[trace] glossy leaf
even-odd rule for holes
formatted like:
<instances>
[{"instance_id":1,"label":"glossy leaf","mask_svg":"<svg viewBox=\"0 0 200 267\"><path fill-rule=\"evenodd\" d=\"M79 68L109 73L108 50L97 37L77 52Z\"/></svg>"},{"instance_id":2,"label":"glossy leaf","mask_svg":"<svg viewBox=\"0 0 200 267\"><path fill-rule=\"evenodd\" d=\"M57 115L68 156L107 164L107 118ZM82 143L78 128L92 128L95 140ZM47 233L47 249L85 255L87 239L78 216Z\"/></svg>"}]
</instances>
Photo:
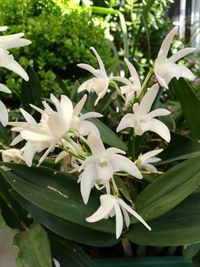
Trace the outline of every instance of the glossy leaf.
<instances>
[{"instance_id":1,"label":"glossy leaf","mask_svg":"<svg viewBox=\"0 0 200 267\"><path fill-rule=\"evenodd\" d=\"M15 190L18 193L27 200L44 210L52 214L68 221L74 223L93 229L109 233L115 233L114 221L108 220L92 224L86 222L85 218L91 215L96 210L99 205L99 195L91 194L90 200L87 206L83 203L77 182L77 177L61 172L56 172L50 169L43 167L38 168L34 167L30 168L24 165L16 164L5 164L11 168L12 168L12 172L7 172L0 170L2 174L7 181Z\"/></svg>"},{"instance_id":2,"label":"glossy leaf","mask_svg":"<svg viewBox=\"0 0 200 267\"><path fill-rule=\"evenodd\" d=\"M190 159L179 164L172 168L162 175L149 185L139 194L135 200L136 207L138 212L142 215L145 220L149 220L157 217L165 213L173 208L177 205L193 192L193 191L199 187L200 183L200 156L195 158Z\"/></svg>"},{"instance_id":3,"label":"glossy leaf","mask_svg":"<svg viewBox=\"0 0 200 267\"><path fill-rule=\"evenodd\" d=\"M35 223L26 231L21 231L16 234L14 238L13 244L17 246L19 249L18 257L17 262L19 263L18 266L41 267L52 267L51 255L50 246L47 234L40 224L36 223Z\"/></svg>"},{"instance_id":4,"label":"glossy leaf","mask_svg":"<svg viewBox=\"0 0 200 267\"><path fill-rule=\"evenodd\" d=\"M200 115L200 100L198 96L196 94L192 87L188 82L181 78L178 81L174 79L171 84L173 86L176 96L182 107L183 113L185 117L188 126L191 132L191 136L194 138L199 139L200 137L200 119L199 121Z\"/></svg>"},{"instance_id":5,"label":"glossy leaf","mask_svg":"<svg viewBox=\"0 0 200 267\"><path fill-rule=\"evenodd\" d=\"M171 142L163 152L159 154L159 157L163 160L159 162L155 165L163 165L167 163L169 163L180 160L183 160L199 156L200 154L200 144L198 141L189 139L189 138L179 135L175 133L171 133Z\"/></svg>"},{"instance_id":6,"label":"glossy leaf","mask_svg":"<svg viewBox=\"0 0 200 267\"><path fill-rule=\"evenodd\" d=\"M145 230L147 229L139 224L133 225L130 231L126 235L129 239L135 243L143 245L158 246L176 246L196 243L200 243L200 229L199 225L200 217L200 192L196 192L191 195L175 208L163 215L153 220L148 222L152 229L152 231Z\"/></svg>"},{"instance_id":7,"label":"glossy leaf","mask_svg":"<svg viewBox=\"0 0 200 267\"><path fill-rule=\"evenodd\" d=\"M14 197L20 204L22 206L35 218L48 229L54 233L68 239L84 244L92 246L103 247L114 245L118 242L114 235L87 228L83 226L64 220L45 211L34 205L26 200L14 191L12 190L11 192Z\"/></svg>"},{"instance_id":8,"label":"glossy leaf","mask_svg":"<svg viewBox=\"0 0 200 267\"><path fill-rule=\"evenodd\" d=\"M57 259L60 264L60 267L93 267L93 265L92 261L89 257L83 250L83 249L74 242L67 240L62 239L54 235L51 235L50 237L52 249L52 252L55 259Z\"/></svg>"},{"instance_id":9,"label":"glossy leaf","mask_svg":"<svg viewBox=\"0 0 200 267\"><path fill-rule=\"evenodd\" d=\"M29 81L27 82L23 81L21 93L21 102L23 106L23 108L27 111L29 112L33 109L30 107L30 103L36 105L40 104L41 98L41 87L39 79L36 73L33 68L29 66L27 70L28 75L29 77Z\"/></svg>"}]
</instances>

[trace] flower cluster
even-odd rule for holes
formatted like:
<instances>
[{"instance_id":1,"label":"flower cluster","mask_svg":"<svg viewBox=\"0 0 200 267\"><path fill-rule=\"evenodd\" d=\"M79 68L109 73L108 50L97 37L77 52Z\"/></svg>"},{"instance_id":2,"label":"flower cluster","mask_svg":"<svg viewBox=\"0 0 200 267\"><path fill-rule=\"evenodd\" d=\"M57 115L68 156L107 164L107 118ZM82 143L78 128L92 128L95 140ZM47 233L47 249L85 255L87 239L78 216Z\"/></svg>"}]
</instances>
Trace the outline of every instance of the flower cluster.
<instances>
[{"instance_id":1,"label":"flower cluster","mask_svg":"<svg viewBox=\"0 0 200 267\"><path fill-rule=\"evenodd\" d=\"M60 151L55 157L55 162L62 161L61 165L63 170L74 172L78 174L77 182L80 183L80 190L84 204L88 204L91 191L94 187L98 190L102 191L100 198L100 206L95 213L85 219L87 222L92 223L111 217L116 216L116 238L119 238L123 230L124 221L127 228L130 224L130 219L129 214L133 215L139 221L150 231L150 227L136 211L133 203L128 198L129 204L125 203L124 196L117 186L116 177L123 180L123 176L141 180L144 172L160 173L153 164L161 159L156 157L163 149L156 149L139 155L135 161L124 151L116 147L105 147L99 129L90 119L103 117L102 114L95 112L82 112L87 97L85 94L74 108L71 101L67 96L63 95L58 99L52 93L50 97L50 102L43 101L43 109L31 105L33 109L39 112L41 116L39 123L28 113L22 109L20 110L26 122L9 122L13 132L17 132L17 135L10 145L15 145L22 141L26 141L25 145L19 150L15 149L10 149L3 152L3 161L24 161L29 166L31 166L36 153L43 153L38 164L39 166L49 154L56 151ZM105 69L103 62L95 49L91 48L97 58L99 65L99 70L87 64L79 64L78 66L92 73L95 77L86 81L78 87L78 92L86 91L97 93L97 98L94 104L95 106L105 96L108 91L110 83L120 84L117 90L125 101L126 110L131 107L130 112L124 115L116 128L116 132L122 134L124 129L132 128L132 137L141 136L145 133L150 131L159 136L166 142L170 142L170 132L167 126L159 120L159 117L171 114L167 109L161 108L154 109L153 105L157 97L161 86L167 89L170 81L174 77L184 77L193 81L194 77L190 70L175 63L180 58L194 51L194 48L186 48L181 50L169 58L167 56L172 40L177 30L176 26L167 36L162 44L155 63L154 72L157 82L147 89L147 82L141 83L135 68L127 58L125 61L130 73L130 77L128 78L117 76L109 77ZM8 55L6 48L14 47L8 40L15 40L15 47L28 44L24 39L20 39L21 35L19 33L18 38L9 37L2 50ZM19 67L16 72L26 79L28 79ZM12 58L12 65L17 63ZM0 47L2 42L0 38Z\"/></svg>"},{"instance_id":2,"label":"flower cluster","mask_svg":"<svg viewBox=\"0 0 200 267\"><path fill-rule=\"evenodd\" d=\"M6 35L0 36L0 67L3 67L16 73L20 76L25 80L28 81L28 78L29 79L27 74L24 70L15 60L13 56L9 53L8 49L14 48L21 47L28 45L31 43L29 40L22 38L25 35L22 33L16 33L18 34ZM6 108L2 101L0 101L0 121L4 127L5 126L6 126L8 122L8 113ZM6 93L11 93L10 89L9 89L4 85L0 83L0 91ZM0 32L5 32L8 28L7 26L3 26L1 27L0 28Z\"/></svg>"}]
</instances>

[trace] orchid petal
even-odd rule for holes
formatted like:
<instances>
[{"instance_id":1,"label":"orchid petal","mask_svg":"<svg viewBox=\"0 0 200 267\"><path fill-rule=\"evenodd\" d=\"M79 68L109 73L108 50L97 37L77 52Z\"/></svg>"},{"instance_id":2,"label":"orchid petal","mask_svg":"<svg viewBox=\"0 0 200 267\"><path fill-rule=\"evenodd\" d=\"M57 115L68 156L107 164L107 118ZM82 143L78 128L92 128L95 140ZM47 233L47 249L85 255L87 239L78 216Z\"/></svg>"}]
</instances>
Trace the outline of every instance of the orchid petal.
<instances>
[{"instance_id":1,"label":"orchid petal","mask_svg":"<svg viewBox=\"0 0 200 267\"><path fill-rule=\"evenodd\" d=\"M101 138L96 135L92 134L91 133L88 137L87 141L93 155L99 155L104 153L105 151L105 149L102 141Z\"/></svg>"},{"instance_id":2,"label":"orchid petal","mask_svg":"<svg viewBox=\"0 0 200 267\"><path fill-rule=\"evenodd\" d=\"M1 43L0 41L0 47L4 49L18 48L21 47L31 44L31 41L24 38L18 38L20 39L16 39L13 43L13 40L8 41L4 43Z\"/></svg>"},{"instance_id":3,"label":"orchid petal","mask_svg":"<svg viewBox=\"0 0 200 267\"><path fill-rule=\"evenodd\" d=\"M122 232L123 228L123 219L122 212L119 206L118 202L117 201L114 206L116 218L116 238L117 240L120 236Z\"/></svg>"},{"instance_id":4,"label":"orchid petal","mask_svg":"<svg viewBox=\"0 0 200 267\"><path fill-rule=\"evenodd\" d=\"M0 101L0 121L4 127L8 124L8 112L6 106L2 103L4 102Z\"/></svg>"},{"instance_id":5,"label":"orchid petal","mask_svg":"<svg viewBox=\"0 0 200 267\"><path fill-rule=\"evenodd\" d=\"M151 228L150 227L137 212L130 208L122 199L118 199L118 201L123 208L124 208L136 218L147 227L147 229L151 231Z\"/></svg>"},{"instance_id":6,"label":"orchid petal","mask_svg":"<svg viewBox=\"0 0 200 267\"><path fill-rule=\"evenodd\" d=\"M23 158L25 162L28 167L31 167L32 165L33 158L36 152L35 148L34 150L34 146L31 142L27 142L25 146L22 149L23 153L24 151L23 156Z\"/></svg>"},{"instance_id":7,"label":"orchid petal","mask_svg":"<svg viewBox=\"0 0 200 267\"><path fill-rule=\"evenodd\" d=\"M126 154L126 152L120 149L113 147L111 147L106 150L107 153L116 154Z\"/></svg>"},{"instance_id":8,"label":"orchid petal","mask_svg":"<svg viewBox=\"0 0 200 267\"><path fill-rule=\"evenodd\" d=\"M100 133L98 129L95 124L89 121L80 121L79 127L78 129L79 133L83 136L86 136L92 133L93 134L94 134L100 137Z\"/></svg>"},{"instance_id":9,"label":"orchid petal","mask_svg":"<svg viewBox=\"0 0 200 267\"><path fill-rule=\"evenodd\" d=\"M157 167L155 167L151 164L145 162L140 165L139 166L144 169L148 171L149 172L154 173L158 173L157 169L155 168Z\"/></svg>"},{"instance_id":10,"label":"orchid petal","mask_svg":"<svg viewBox=\"0 0 200 267\"><path fill-rule=\"evenodd\" d=\"M99 55L94 47L90 47L91 51L92 50L96 57L98 61L100 69L104 72L105 72L105 70L103 62Z\"/></svg>"},{"instance_id":11,"label":"orchid petal","mask_svg":"<svg viewBox=\"0 0 200 267\"><path fill-rule=\"evenodd\" d=\"M178 30L178 28L176 25L167 35L162 43L162 44L159 51L158 56L156 60L156 61L161 62L159 61L164 61L168 54L171 43L175 35Z\"/></svg>"},{"instance_id":12,"label":"orchid petal","mask_svg":"<svg viewBox=\"0 0 200 267\"><path fill-rule=\"evenodd\" d=\"M81 193L83 200L84 204L87 204L88 202L91 190L94 185L95 175L96 177L96 172L95 168L93 164L89 164L85 169L81 175L80 178L80 183L81 183L80 187Z\"/></svg>"},{"instance_id":13,"label":"orchid petal","mask_svg":"<svg viewBox=\"0 0 200 267\"><path fill-rule=\"evenodd\" d=\"M79 115L84 105L87 98L87 95L84 95L82 98L77 104L74 109L73 114L77 116Z\"/></svg>"},{"instance_id":14,"label":"orchid petal","mask_svg":"<svg viewBox=\"0 0 200 267\"><path fill-rule=\"evenodd\" d=\"M79 119L84 120L90 118L98 118L103 117L103 115L97 112L86 112L88 113L85 113L79 117L81 118Z\"/></svg>"},{"instance_id":15,"label":"orchid petal","mask_svg":"<svg viewBox=\"0 0 200 267\"><path fill-rule=\"evenodd\" d=\"M151 119L155 117L161 116L165 116L170 114L171 112L166 109L159 108L159 109L154 110L147 114L147 117Z\"/></svg>"},{"instance_id":16,"label":"orchid petal","mask_svg":"<svg viewBox=\"0 0 200 267\"><path fill-rule=\"evenodd\" d=\"M3 84L0 83L0 91L6 93L11 93L11 90Z\"/></svg>"},{"instance_id":17,"label":"orchid petal","mask_svg":"<svg viewBox=\"0 0 200 267\"><path fill-rule=\"evenodd\" d=\"M131 75L131 80L135 86L136 87L140 88L141 86L141 85L138 74L136 70L129 60L126 58L124 59L128 67L129 71Z\"/></svg>"},{"instance_id":18,"label":"orchid petal","mask_svg":"<svg viewBox=\"0 0 200 267\"><path fill-rule=\"evenodd\" d=\"M195 50L196 52L196 48L188 47L189 48L184 48L180 50L173 55L169 58L168 57L168 62L175 63L175 62L189 54L194 52Z\"/></svg>"},{"instance_id":19,"label":"orchid petal","mask_svg":"<svg viewBox=\"0 0 200 267\"><path fill-rule=\"evenodd\" d=\"M94 74L95 70L95 68L94 68L88 64L80 63L81 64L77 64L77 66L88 71L92 74Z\"/></svg>"},{"instance_id":20,"label":"orchid petal","mask_svg":"<svg viewBox=\"0 0 200 267\"><path fill-rule=\"evenodd\" d=\"M122 205L121 208L124 216L124 220L127 228L129 227L130 223L130 218L127 211L126 210Z\"/></svg>"},{"instance_id":21,"label":"orchid petal","mask_svg":"<svg viewBox=\"0 0 200 267\"><path fill-rule=\"evenodd\" d=\"M29 79L29 78L27 74L21 66L13 59L13 60L5 65L3 66L6 68L16 73L20 76L26 81L30 80Z\"/></svg>"},{"instance_id":22,"label":"orchid petal","mask_svg":"<svg viewBox=\"0 0 200 267\"><path fill-rule=\"evenodd\" d=\"M142 115L146 115L150 110L153 103L158 93L159 89L159 85L157 83L155 84L150 88L149 89L142 99L141 103L140 104L140 112Z\"/></svg>"},{"instance_id":23,"label":"orchid petal","mask_svg":"<svg viewBox=\"0 0 200 267\"><path fill-rule=\"evenodd\" d=\"M156 133L160 136L167 142L169 143L171 138L169 130L165 124L160 121L156 119L152 119L151 123L152 121L150 128L149 126L149 130Z\"/></svg>"},{"instance_id":24,"label":"orchid petal","mask_svg":"<svg viewBox=\"0 0 200 267\"><path fill-rule=\"evenodd\" d=\"M134 128L135 126L135 118L134 114L128 113L130 114L126 114L121 120L116 130L116 132L118 132L126 128L130 127Z\"/></svg>"},{"instance_id":25,"label":"orchid petal","mask_svg":"<svg viewBox=\"0 0 200 267\"><path fill-rule=\"evenodd\" d=\"M140 155L139 158L141 161L145 161L145 162L153 157L158 154L162 152L164 150L162 149L157 149L153 150L143 154L144 155Z\"/></svg>"},{"instance_id":26,"label":"orchid petal","mask_svg":"<svg viewBox=\"0 0 200 267\"><path fill-rule=\"evenodd\" d=\"M86 218L86 221L91 223L94 222L98 221L104 218L109 215L114 206L116 202L116 199L111 195L104 194L106 195L100 195L100 201L101 205L100 206L94 214L89 217Z\"/></svg>"},{"instance_id":27,"label":"orchid petal","mask_svg":"<svg viewBox=\"0 0 200 267\"><path fill-rule=\"evenodd\" d=\"M22 135L19 135L15 137L12 141L10 145L13 146L14 146L23 140L24 139L20 136Z\"/></svg>"},{"instance_id":28,"label":"orchid petal","mask_svg":"<svg viewBox=\"0 0 200 267\"><path fill-rule=\"evenodd\" d=\"M23 109L21 108L20 107L20 111L25 119L28 123L36 123L35 119L27 112Z\"/></svg>"},{"instance_id":29,"label":"orchid petal","mask_svg":"<svg viewBox=\"0 0 200 267\"><path fill-rule=\"evenodd\" d=\"M40 159L37 165L38 168L44 160L48 155L48 154L54 150L55 146L55 144L52 144L45 152Z\"/></svg>"},{"instance_id":30,"label":"orchid petal","mask_svg":"<svg viewBox=\"0 0 200 267\"><path fill-rule=\"evenodd\" d=\"M135 177L139 179L142 179L142 176L140 172L136 166L132 161L125 157L120 155L114 154L116 155L110 156L110 158L109 159L111 163L112 167L114 171L114 172L123 171L130 174Z\"/></svg>"}]
</instances>

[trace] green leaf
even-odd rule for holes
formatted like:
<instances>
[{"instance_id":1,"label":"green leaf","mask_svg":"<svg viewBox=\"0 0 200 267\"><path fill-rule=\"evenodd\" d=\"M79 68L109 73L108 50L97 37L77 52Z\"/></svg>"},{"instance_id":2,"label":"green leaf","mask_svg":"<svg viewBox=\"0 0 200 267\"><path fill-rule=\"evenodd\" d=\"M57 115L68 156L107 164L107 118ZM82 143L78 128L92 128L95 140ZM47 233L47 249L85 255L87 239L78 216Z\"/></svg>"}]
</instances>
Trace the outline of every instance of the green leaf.
<instances>
[{"instance_id":1,"label":"green leaf","mask_svg":"<svg viewBox=\"0 0 200 267\"><path fill-rule=\"evenodd\" d=\"M52 267L51 255L50 246L47 234L40 224L36 223L35 223L26 231L21 231L16 234L14 238L13 243L14 245L18 246L19 250L17 264L18 262L18 266L41 267Z\"/></svg>"},{"instance_id":2,"label":"green leaf","mask_svg":"<svg viewBox=\"0 0 200 267\"><path fill-rule=\"evenodd\" d=\"M94 191L90 198L88 205L84 205L80 194L79 186L77 183L77 177L65 173L59 172L43 167L38 168L34 166L30 168L24 165L8 163L2 163L12 169L12 172L5 172L0 169L3 176L7 181L15 190L18 193L27 200L42 209L52 214L68 221L74 223L93 229L113 234L115 233L115 229L114 222L110 220L94 223L94 224L86 222L85 218L93 214L99 205L99 194Z\"/></svg>"},{"instance_id":3,"label":"green leaf","mask_svg":"<svg viewBox=\"0 0 200 267\"><path fill-rule=\"evenodd\" d=\"M121 149L125 151L127 151L127 147L125 143L118 137L116 133L115 133L108 127L102 122L99 120L95 118L91 119L90 119L98 128L100 132L101 136L102 139L105 144Z\"/></svg>"},{"instance_id":4,"label":"green leaf","mask_svg":"<svg viewBox=\"0 0 200 267\"><path fill-rule=\"evenodd\" d=\"M200 184L200 156L195 158L190 159L179 164L172 168L162 175L149 185L139 194L135 200L135 204L139 213L143 216L145 220L149 220L157 217L165 213L176 206L194 191Z\"/></svg>"},{"instance_id":5,"label":"green leaf","mask_svg":"<svg viewBox=\"0 0 200 267\"><path fill-rule=\"evenodd\" d=\"M54 235L50 236L52 251L54 258L58 260L61 266L62 267L93 267L93 264L91 260L88 255L84 252L82 248L75 243L71 241L62 239Z\"/></svg>"},{"instance_id":6,"label":"green leaf","mask_svg":"<svg viewBox=\"0 0 200 267\"><path fill-rule=\"evenodd\" d=\"M189 138L179 135L175 133L171 133L171 142L163 152L159 154L159 158L163 159L155 165L160 165L164 165L164 164L173 162L179 160L183 160L199 156L200 154L200 144L198 141L189 139Z\"/></svg>"},{"instance_id":7,"label":"green leaf","mask_svg":"<svg viewBox=\"0 0 200 267\"><path fill-rule=\"evenodd\" d=\"M92 246L101 247L105 247L113 245L118 242L114 235L87 228L83 226L64 220L45 211L34 205L23 198L12 189L11 193L16 200L31 214L41 223L47 228L56 234L68 239L84 244Z\"/></svg>"},{"instance_id":8,"label":"green leaf","mask_svg":"<svg viewBox=\"0 0 200 267\"><path fill-rule=\"evenodd\" d=\"M21 93L21 102L24 109L29 112L31 111L30 103L35 105L39 105L41 100L41 91L42 93L40 82L38 77L36 73L33 68L29 66L27 70L27 71L29 78L29 82L23 81Z\"/></svg>"},{"instance_id":9,"label":"green leaf","mask_svg":"<svg viewBox=\"0 0 200 267\"><path fill-rule=\"evenodd\" d=\"M194 138L199 139L200 137L200 119L199 121L200 115L200 100L198 97L190 84L182 78L177 81L175 78L171 83L172 87L173 86L176 96L182 107L183 112L188 126L191 132L191 136Z\"/></svg>"},{"instance_id":10,"label":"green leaf","mask_svg":"<svg viewBox=\"0 0 200 267\"><path fill-rule=\"evenodd\" d=\"M131 229L126 235L128 239L137 244L152 246L176 246L196 243L200 243L200 229L199 225L200 217L200 192L196 192L191 195L180 204L176 207L167 213L153 220L148 222L152 229L152 231L148 231L144 226L140 224L134 224Z\"/></svg>"}]
</instances>

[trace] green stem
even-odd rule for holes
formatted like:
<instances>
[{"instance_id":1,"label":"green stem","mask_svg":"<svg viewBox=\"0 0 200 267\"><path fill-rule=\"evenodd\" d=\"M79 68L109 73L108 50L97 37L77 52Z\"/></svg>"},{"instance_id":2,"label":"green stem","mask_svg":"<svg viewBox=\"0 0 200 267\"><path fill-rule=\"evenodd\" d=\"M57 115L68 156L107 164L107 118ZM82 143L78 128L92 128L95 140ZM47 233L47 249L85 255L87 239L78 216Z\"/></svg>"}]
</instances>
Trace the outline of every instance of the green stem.
<instances>
[{"instance_id":1,"label":"green stem","mask_svg":"<svg viewBox=\"0 0 200 267\"><path fill-rule=\"evenodd\" d=\"M144 95L146 91L145 88L147 85L149 81L154 73L154 70L152 69L150 69L143 83L141 88L141 92L138 98L140 101Z\"/></svg>"},{"instance_id":2,"label":"green stem","mask_svg":"<svg viewBox=\"0 0 200 267\"><path fill-rule=\"evenodd\" d=\"M126 102L126 98L124 96L121 92L116 82L112 81L110 82L112 86L113 85L115 88L118 94L124 101L125 102ZM133 106L131 105L129 101L128 106L131 107Z\"/></svg>"}]
</instances>

